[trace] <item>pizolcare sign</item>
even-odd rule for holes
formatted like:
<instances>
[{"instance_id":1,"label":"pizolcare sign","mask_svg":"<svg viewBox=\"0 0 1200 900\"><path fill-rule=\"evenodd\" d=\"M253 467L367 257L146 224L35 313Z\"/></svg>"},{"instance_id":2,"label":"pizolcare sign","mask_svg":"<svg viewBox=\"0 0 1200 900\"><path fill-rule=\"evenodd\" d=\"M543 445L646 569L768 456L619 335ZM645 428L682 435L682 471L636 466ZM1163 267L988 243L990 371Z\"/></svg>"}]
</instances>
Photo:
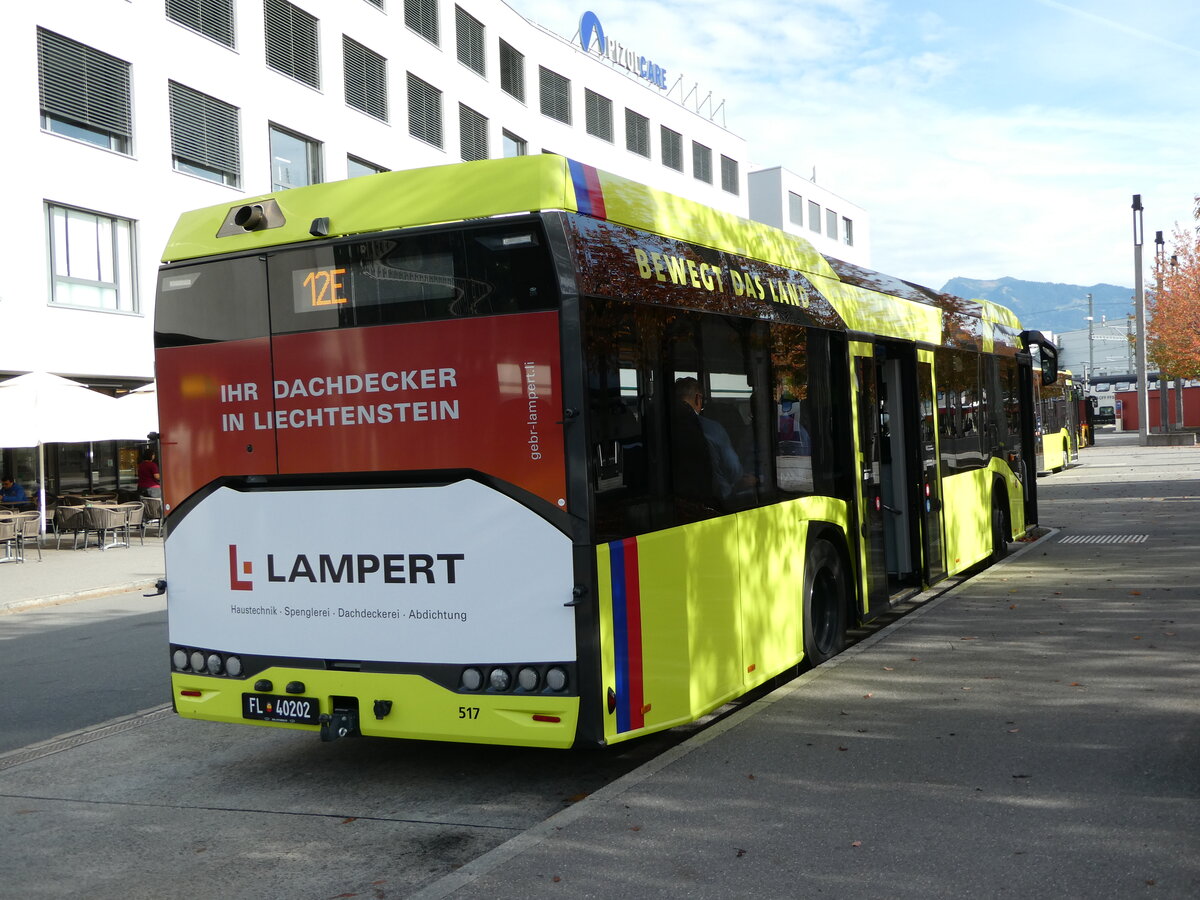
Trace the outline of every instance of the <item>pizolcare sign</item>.
<instances>
[{"instance_id":1,"label":"pizolcare sign","mask_svg":"<svg viewBox=\"0 0 1200 900\"><path fill-rule=\"evenodd\" d=\"M598 55L627 70L663 90L667 89L665 69L634 50L606 36L598 16L593 11L587 11L581 16L579 30L580 43L584 51Z\"/></svg>"}]
</instances>

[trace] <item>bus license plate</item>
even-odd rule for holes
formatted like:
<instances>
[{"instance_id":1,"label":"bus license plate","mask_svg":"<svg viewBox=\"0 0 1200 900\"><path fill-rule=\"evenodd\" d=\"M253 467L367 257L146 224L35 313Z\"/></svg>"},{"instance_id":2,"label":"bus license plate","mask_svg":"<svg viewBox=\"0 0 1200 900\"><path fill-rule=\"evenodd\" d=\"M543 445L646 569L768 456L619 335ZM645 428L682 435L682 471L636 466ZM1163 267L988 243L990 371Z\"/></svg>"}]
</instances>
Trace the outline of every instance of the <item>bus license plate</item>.
<instances>
[{"instance_id":1,"label":"bus license plate","mask_svg":"<svg viewBox=\"0 0 1200 900\"><path fill-rule=\"evenodd\" d=\"M248 719L281 723L314 725L319 724L319 704L317 699L313 698L269 695L265 694L243 694L243 718Z\"/></svg>"}]
</instances>

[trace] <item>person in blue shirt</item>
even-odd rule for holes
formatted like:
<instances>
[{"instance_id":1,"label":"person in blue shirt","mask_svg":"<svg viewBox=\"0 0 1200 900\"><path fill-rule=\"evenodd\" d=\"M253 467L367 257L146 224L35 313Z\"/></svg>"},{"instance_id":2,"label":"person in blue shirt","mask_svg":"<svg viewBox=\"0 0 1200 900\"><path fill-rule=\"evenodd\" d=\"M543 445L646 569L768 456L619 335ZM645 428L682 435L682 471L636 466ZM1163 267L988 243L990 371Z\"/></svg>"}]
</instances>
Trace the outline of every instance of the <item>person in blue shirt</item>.
<instances>
[{"instance_id":1,"label":"person in blue shirt","mask_svg":"<svg viewBox=\"0 0 1200 900\"><path fill-rule=\"evenodd\" d=\"M26 502L28 497L24 489L19 483L15 483L12 478L5 476L0 484L3 490L0 490L0 502Z\"/></svg>"}]
</instances>

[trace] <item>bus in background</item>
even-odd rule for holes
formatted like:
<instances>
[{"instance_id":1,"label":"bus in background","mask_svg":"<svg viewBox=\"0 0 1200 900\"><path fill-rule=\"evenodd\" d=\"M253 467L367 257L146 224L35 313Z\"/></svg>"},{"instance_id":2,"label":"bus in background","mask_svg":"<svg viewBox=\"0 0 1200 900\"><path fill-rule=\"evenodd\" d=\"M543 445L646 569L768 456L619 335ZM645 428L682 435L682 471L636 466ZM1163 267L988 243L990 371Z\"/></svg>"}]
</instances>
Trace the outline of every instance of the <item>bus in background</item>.
<instances>
[{"instance_id":1,"label":"bus in background","mask_svg":"<svg viewBox=\"0 0 1200 900\"><path fill-rule=\"evenodd\" d=\"M605 746L693 720L798 664L817 665L843 648L847 630L924 587L999 556L1036 521L1034 379L1054 383L1055 348L998 304L956 298L821 256L804 240L548 154L390 173L298 189L182 215L165 252L156 305L156 358L169 531L166 540L172 699L180 716L306 730L330 739L354 734L547 747Z\"/></svg>"},{"instance_id":2,"label":"bus in background","mask_svg":"<svg viewBox=\"0 0 1200 900\"><path fill-rule=\"evenodd\" d=\"M1039 449L1037 467L1038 472L1056 472L1064 470L1071 462L1078 462L1079 447L1087 442L1083 439L1081 412L1082 388L1074 382L1072 374L1069 370L1062 370L1053 384L1046 384L1037 379Z\"/></svg>"}]
</instances>

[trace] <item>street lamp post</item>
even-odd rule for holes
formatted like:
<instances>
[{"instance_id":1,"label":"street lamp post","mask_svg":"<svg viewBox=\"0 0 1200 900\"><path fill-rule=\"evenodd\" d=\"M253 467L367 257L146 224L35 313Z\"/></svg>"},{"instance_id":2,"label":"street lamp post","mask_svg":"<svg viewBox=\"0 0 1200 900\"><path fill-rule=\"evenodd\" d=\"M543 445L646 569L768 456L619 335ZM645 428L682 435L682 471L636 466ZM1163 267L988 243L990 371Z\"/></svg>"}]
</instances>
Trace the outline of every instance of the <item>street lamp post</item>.
<instances>
[{"instance_id":1,"label":"street lamp post","mask_svg":"<svg viewBox=\"0 0 1200 900\"><path fill-rule=\"evenodd\" d=\"M1143 257L1142 250L1144 241L1143 222L1143 208L1140 194L1135 194L1132 201L1134 254L1136 334L1136 358L1138 391L1139 444L1146 447L1149 443L1148 378L1146 363L1145 313L1144 306Z\"/></svg>"}]
</instances>

